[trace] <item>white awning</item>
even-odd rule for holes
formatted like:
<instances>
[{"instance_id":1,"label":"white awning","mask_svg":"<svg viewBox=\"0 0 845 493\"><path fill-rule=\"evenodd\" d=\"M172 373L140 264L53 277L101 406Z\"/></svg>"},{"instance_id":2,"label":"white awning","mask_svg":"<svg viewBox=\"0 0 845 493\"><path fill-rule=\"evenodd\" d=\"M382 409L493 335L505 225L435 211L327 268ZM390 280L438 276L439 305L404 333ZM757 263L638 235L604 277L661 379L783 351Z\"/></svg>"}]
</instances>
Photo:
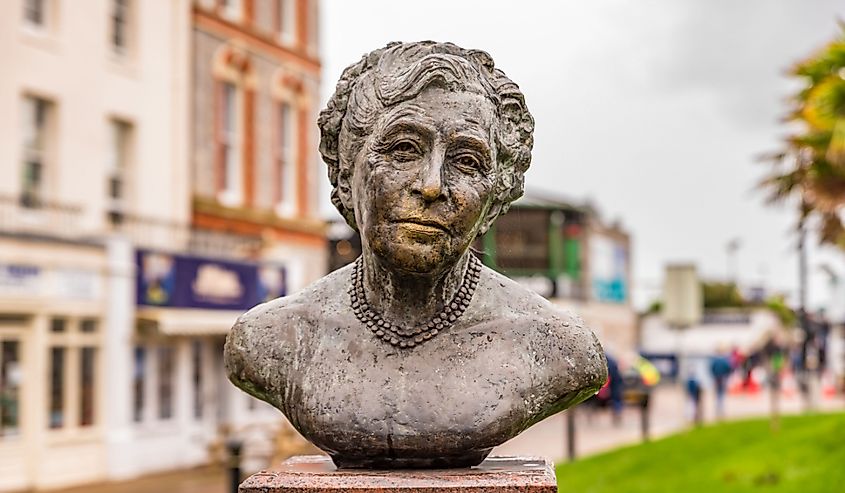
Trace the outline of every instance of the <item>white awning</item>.
<instances>
[{"instance_id":1,"label":"white awning","mask_svg":"<svg viewBox=\"0 0 845 493\"><path fill-rule=\"evenodd\" d=\"M140 307L137 312L137 320L153 323L159 332L166 335L179 336L226 335L237 319L244 312L238 311L193 309L177 308L156 308Z\"/></svg>"}]
</instances>

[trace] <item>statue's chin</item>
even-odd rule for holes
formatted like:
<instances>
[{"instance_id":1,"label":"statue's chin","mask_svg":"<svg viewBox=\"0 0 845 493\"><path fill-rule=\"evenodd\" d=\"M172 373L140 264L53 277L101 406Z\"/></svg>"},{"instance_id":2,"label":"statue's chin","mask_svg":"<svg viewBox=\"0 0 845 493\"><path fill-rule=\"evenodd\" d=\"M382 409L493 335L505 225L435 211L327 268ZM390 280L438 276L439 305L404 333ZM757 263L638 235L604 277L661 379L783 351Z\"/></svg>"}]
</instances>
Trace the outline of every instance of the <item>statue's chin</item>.
<instances>
[{"instance_id":1,"label":"statue's chin","mask_svg":"<svg viewBox=\"0 0 845 493\"><path fill-rule=\"evenodd\" d=\"M452 260L442 249L430 244L413 244L393 242L373 245L373 253L381 262L393 268L410 274L431 275L448 270L458 259Z\"/></svg>"}]
</instances>

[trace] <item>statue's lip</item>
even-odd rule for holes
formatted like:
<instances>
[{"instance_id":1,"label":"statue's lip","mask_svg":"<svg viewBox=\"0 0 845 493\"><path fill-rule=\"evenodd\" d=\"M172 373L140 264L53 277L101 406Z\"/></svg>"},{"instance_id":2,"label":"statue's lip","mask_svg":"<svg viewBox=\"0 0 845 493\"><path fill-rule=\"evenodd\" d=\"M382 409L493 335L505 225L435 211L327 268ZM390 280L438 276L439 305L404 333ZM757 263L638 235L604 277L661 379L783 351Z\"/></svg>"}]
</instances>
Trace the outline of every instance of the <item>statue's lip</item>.
<instances>
[{"instance_id":1,"label":"statue's lip","mask_svg":"<svg viewBox=\"0 0 845 493\"><path fill-rule=\"evenodd\" d=\"M446 233L450 233L449 229L441 223L436 221L422 218L413 217L411 218L405 218L393 221L399 223L407 223L419 225L438 229Z\"/></svg>"}]
</instances>

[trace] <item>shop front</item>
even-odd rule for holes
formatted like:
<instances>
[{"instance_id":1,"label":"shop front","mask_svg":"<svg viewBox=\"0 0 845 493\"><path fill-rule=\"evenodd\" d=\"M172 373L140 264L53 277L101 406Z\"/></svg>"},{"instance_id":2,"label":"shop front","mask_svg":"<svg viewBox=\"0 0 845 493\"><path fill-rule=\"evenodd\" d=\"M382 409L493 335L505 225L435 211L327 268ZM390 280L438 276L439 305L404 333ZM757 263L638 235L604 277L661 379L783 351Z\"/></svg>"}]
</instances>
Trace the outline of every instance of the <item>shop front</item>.
<instances>
[{"instance_id":1,"label":"shop front","mask_svg":"<svg viewBox=\"0 0 845 493\"><path fill-rule=\"evenodd\" d=\"M286 269L283 265L245 262L137 249L135 253L135 315L130 347L125 348L129 369L127 428L131 437L121 449L125 452L114 468L117 476L134 476L151 472L200 465L219 458L224 440L243 429L263 425L277 428L281 421L278 412L240 392L227 381L222 357L226 334L240 315L257 304L286 294Z\"/></svg>"},{"instance_id":2,"label":"shop front","mask_svg":"<svg viewBox=\"0 0 845 493\"><path fill-rule=\"evenodd\" d=\"M42 241L29 239L0 239L0 491L13 491L34 488L48 488L99 480L105 477L104 446L105 402L103 372L103 341L106 322L104 297L107 275L105 248L96 244Z\"/></svg>"}]
</instances>

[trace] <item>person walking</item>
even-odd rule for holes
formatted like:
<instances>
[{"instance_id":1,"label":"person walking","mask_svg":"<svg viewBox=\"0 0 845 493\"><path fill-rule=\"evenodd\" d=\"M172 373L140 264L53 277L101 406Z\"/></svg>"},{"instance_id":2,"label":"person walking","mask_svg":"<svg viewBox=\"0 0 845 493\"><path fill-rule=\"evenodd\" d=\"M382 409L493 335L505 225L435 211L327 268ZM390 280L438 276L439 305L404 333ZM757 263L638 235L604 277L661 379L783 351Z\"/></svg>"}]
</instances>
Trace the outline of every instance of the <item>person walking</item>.
<instances>
[{"instance_id":1,"label":"person walking","mask_svg":"<svg viewBox=\"0 0 845 493\"><path fill-rule=\"evenodd\" d=\"M619 368L617 359L607 354L609 397L610 408L612 413L613 424L618 427L621 423L623 406L623 402L624 382L622 373Z\"/></svg>"},{"instance_id":2,"label":"person walking","mask_svg":"<svg viewBox=\"0 0 845 493\"><path fill-rule=\"evenodd\" d=\"M720 352L710 360L710 372L714 382L716 413L717 420L721 420L724 416L724 404L727 387L727 382L732 370L731 364L727 357Z\"/></svg>"},{"instance_id":3,"label":"person walking","mask_svg":"<svg viewBox=\"0 0 845 493\"><path fill-rule=\"evenodd\" d=\"M702 387L696 371L688 371L685 388L688 400L688 418L698 426L703 423L703 415L701 403L702 393Z\"/></svg>"}]
</instances>

